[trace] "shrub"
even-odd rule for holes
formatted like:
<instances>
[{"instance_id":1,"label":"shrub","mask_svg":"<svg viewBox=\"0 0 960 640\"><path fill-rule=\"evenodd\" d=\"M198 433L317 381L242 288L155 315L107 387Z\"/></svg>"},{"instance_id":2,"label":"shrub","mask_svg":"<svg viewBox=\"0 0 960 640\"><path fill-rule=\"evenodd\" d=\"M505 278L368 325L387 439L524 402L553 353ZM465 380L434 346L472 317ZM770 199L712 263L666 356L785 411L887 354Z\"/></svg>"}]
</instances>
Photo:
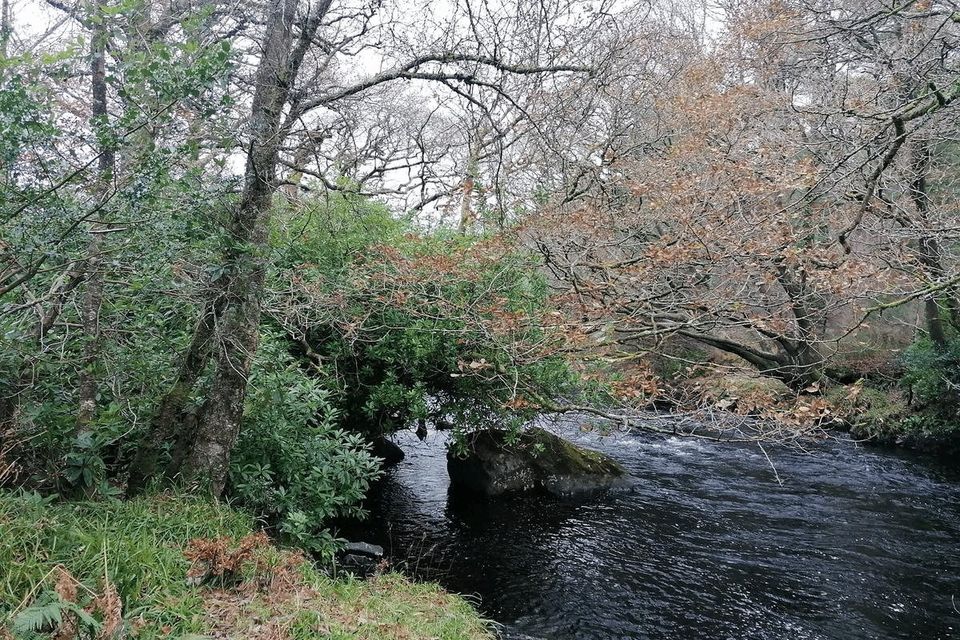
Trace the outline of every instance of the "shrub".
<instances>
[{"instance_id":1,"label":"shrub","mask_svg":"<svg viewBox=\"0 0 960 640\"><path fill-rule=\"evenodd\" d=\"M307 376L288 352L279 334L267 329L258 352L250 382L243 427L232 458L229 493L238 503L252 510L298 544L316 553L329 555L334 551L333 538L322 526L332 518L364 515L359 504L379 470L378 462L369 452L360 435L348 433L337 427L337 414L328 401L328 393L317 378Z\"/></svg>"},{"instance_id":2,"label":"shrub","mask_svg":"<svg viewBox=\"0 0 960 640\"><path fill-rule=\"evenodd\" d=\"M865 434L883 440L904 443L915 448L945 451L956 447L960 436L960 338L951 339L945 348L938 348L927 338L915 342L904 353L901 359L903 373L900 382L909 404L898 410L897 403L887 403L892 407L889 419L878 419L875 414L883 417L882 409L874 409L865 413L862 420ZM878 401L875 406L882 408L884 404Z\"/></svg>"},{"instance_id":3,"label":"shrub","mask_svg":"<svg viewBox=\"0 0 960 640\"><path fill-rule=\"evenodd\" d=\"M300 239L295 255L288 252L276 266L269 309L296 349L329 390L345 429L374 436L432 421L464 428L494 423L504 427L535 414L540 402L572 390L575 379L562 356L564 337L559 317L547 309L547 286L532 255L502 239L468 238L457 235L422 235L393 221L384 221L382 211L371 205L341 201L313 218L313 224L297 228ZM327 236L329 227L338 229L336 248L317 239Z\"/></svg>"},{"instance_id":4,"label":"shrub","mask_svg":"<svg viewBox=\"0 0 960 640\"><path fill-rule=\"evenodd\" d=\"M960 338L953 338L944 349L938 349L928 338L917 341L906 350L903 356L904 372L902 383L913 395L913 404L928 414L949 422L957 422L960 417Z\"/></svg>"}]
</instances>

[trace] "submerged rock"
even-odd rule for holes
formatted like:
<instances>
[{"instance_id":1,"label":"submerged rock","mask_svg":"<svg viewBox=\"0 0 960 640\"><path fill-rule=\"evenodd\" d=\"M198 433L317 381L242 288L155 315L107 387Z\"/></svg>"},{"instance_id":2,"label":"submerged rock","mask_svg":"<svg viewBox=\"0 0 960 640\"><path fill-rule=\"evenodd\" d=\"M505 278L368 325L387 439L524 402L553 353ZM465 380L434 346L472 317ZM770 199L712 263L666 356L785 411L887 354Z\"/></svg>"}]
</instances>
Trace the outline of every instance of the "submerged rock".
<instances>
[{"instance_id":1,"label":"submerged rock","mask_svg":"<svg viewBox=\"0 0 960 640\"><path fill-rule=\"evenodd\" d=\"M545 639L539 638L515 631L507 627L504 627L498 630L498 636L499 640L543 640Z\"/></svg>"},{"instance_id":2,"label":"submerged rock","mask_svg":"<svg viewBox=\"0 0 960 640\"><path fill-rule=\"evenodd\" d=\"M353 554L371 557L378 559L382 558L384 554L384 550L383 547L369 543L363 542L349 542L344 545L343 551L348 554Z\"/></svg>"},{"instance_id":3,"label":"submerged rock","mask_svg":"<svg viewBox=\"0 0 960 640\"><path fill-rule=\"evenodd\" d=\"M376 456L383 459L383 466L386 467L395 465L404 460L405 456L404 452L396 443L384 436L379 436L372 441L371 448L371 452Z\"/></svg>"},{"instance_id":4,"label":"submerged rock","mask_svg":"<svg viewBox=\"0 0 960 640\"><path fill-rule=\"evenodd\" d=\"M360 577L366 577L375 573L384 555L384 549L378 545L362 542L349 542L344 547L338 557L338 569Z\"/></svg>"},{"instance_id":5,"label":"submerged rock","mask_svg":"<svg viewBox=\"0 0 960 640\"><path fill-rule=\"evenodd\" d=\"M625 471L617 462L602 453L581 448L543 429L535 428L520 432L514 440L505 430L487 430L467 435L467 453L462 456L451 450L447 456L447 468L453 486L489 496L496 496L506 493L530 491L542 491L558 496L578 496L592 494L611 487L625 484Z\"/></svg>"}]
</instances>

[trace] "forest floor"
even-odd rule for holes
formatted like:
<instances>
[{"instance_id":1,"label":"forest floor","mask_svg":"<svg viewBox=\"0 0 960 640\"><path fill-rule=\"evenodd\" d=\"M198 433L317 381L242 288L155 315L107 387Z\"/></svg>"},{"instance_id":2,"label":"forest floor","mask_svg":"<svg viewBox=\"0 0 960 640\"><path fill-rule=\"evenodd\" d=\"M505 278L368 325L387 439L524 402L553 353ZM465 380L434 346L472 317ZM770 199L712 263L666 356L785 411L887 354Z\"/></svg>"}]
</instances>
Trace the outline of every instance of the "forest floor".
<instances>
[{"instance_id":1,"label":"forest floor","mask_svg":"<svg viewBox=\"0 0 960 640\"><path fill-rule=\"evenodd\" d=\"M262 533L255 533L251 519L223 505L192 497L161 495L128 501L56 502L31 494L0 493L0 638L158 638L296 640L312 638L351 639L400 639L485 640L494 637L490 627L467 601L432 584L415 583L395 573L383 573L366 580L329 578L298 551L279 549Z\"/></svg>"}]
</instances>

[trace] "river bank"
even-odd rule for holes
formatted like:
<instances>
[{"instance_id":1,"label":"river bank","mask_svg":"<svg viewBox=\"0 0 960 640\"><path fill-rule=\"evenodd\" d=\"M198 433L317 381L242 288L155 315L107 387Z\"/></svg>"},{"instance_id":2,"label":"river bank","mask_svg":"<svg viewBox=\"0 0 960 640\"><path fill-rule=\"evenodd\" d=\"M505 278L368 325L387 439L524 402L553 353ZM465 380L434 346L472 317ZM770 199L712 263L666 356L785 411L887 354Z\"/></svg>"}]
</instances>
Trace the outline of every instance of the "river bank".
<instances>
[{"instance_id":1,"label":"river bank","mask_svg":"<svg viewBox=\"0 0 960 640\"><path fill-rule=\"evenodd\" d=\"M469 603L431 583L415 583L397 573L385 573L365 581L328 578L300 553L275 547L263 534L256 534L252 519L223 505L192 497L162 495L127 501L53 502L32 494L1 493L0 508L0 638L50 637L55 638L168 638L173 637L290 640L305 640L319 637L362 640L399 639L491 640L489 628Z\"/></svg>"},{"instance_id":2,"label":"river bank","mask_svg":"<svg viewBox=\"0 0 960 640\"><path fill-rule=\"evenodd\" d=\"M888 380L884 382L862 379L846 384L831 382L798 391L776 379L755 374L711 372L683 380L666 389L667 405L672 411L662 414L667 422L693 421L701 430L714 425L728 437L736 437L739 425L746 428L746 438L757 437L772 441L825 436L837 432L847 433L851 439L870 445L914 451L939 457L957 457L960 453L960 417L946 414L940 409L954 405L954 399L944 398L942 405L917 403L909 389Z\"/></svg>"}]
</instances>

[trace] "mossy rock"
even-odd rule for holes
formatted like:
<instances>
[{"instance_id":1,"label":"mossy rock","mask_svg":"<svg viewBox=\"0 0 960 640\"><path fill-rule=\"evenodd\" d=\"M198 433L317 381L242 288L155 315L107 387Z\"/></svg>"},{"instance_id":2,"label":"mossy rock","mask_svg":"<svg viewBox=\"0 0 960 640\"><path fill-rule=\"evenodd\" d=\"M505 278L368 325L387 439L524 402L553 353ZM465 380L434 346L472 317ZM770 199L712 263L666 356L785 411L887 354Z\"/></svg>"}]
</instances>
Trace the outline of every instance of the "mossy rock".
<instances>
[{"instance_id":1,"label":"mossy rock","mask_svg":"<svg viewBox=\"0 0 960 640\"><path fill-rule=\"evenodd\" d=\"M533 428L516 434L496 429L477 432L468 435L464 455L452 450L447 455L448 471L453 487L491 496L521 492L542 492L564 497L590 495L625 483L626 472L620 464L602 453L581 448L543 429Z\"/></svg>"}]
</instances>

